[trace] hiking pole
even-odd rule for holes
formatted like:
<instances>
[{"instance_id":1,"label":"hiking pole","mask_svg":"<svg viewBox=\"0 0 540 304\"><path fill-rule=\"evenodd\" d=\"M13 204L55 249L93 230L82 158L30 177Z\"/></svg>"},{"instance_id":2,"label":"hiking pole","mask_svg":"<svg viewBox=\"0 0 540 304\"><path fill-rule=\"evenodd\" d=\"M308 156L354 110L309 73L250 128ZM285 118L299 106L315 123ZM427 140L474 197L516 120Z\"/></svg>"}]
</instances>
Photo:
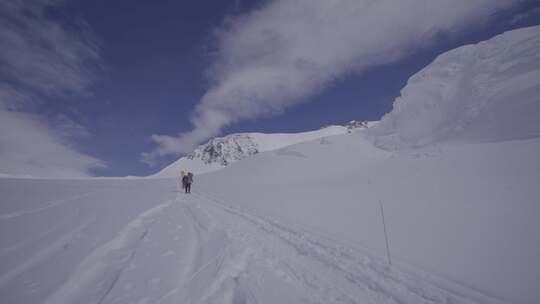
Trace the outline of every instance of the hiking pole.
<instances>
[{"instance_id":1,"label":"hiking pole","mask_svg":"<svg viewBox=\"0 0 540 304\"><path fill-rule=\"evenodd\" d=\"M390 252L389 248L389 244L386 226L385 222L385 218L384 213L382 202L380 199L379 202L381 213L383 226L386 244L387 257L389 265L391 266L392 265L391 260Z\"/></svg>"}]
</instances>

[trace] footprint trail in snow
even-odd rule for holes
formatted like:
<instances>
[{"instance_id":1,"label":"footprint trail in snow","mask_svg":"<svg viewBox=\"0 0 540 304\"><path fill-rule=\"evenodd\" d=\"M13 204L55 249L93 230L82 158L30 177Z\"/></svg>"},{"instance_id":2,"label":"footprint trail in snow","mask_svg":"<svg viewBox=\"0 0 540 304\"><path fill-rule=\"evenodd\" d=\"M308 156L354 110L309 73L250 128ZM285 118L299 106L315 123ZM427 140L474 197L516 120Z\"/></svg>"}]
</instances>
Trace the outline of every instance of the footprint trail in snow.
<instances>
[{"instance_id":1,"label":"footprint trail in snow","mask_svg":"<svg viewBox=\"0 0 540 304\"><path fill-rule=\"evenodd\" d=\"M497 300L459 286L446 287L432 282L426 274L389 268L383 259L354 248L349 248L333 241L283 224L275 220L261 217L228 206L204 194L196 193L189 195L179 194L175 200L163 204L143 214L126 226L118 236L89 256L81 266L95 270L91 277L77 274L63 286L72 294L62 294L62 289L48 300L58 303L68 303L74 300L101 303L298 303L496 303ZM107 287L101 282L108 282Z\"/></svg>"}]
</instances>

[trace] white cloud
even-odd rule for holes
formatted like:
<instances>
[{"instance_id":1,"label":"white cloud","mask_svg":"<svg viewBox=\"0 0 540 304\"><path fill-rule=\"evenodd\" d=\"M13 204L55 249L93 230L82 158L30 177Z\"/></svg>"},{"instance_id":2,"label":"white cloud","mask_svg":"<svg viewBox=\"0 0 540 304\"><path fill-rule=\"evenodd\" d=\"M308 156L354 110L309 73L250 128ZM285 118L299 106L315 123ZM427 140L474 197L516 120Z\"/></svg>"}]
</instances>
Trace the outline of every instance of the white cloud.
<instances>
[{"instance_id":1,"label":"white cloud","mask_svg":"<svg viewBox=\"0 0 540 304\"><path fill-rule=\"evenodd\" d=\"M0 50L0 61L2 65L2 76L8 78L19 88L37 90L46 94L83 93L92 81L92 70L84 63L93 62L98 62L99 57L97 43L93 38L87 26L82 20L78 20L77 31L71 31L47 16L46 11L57 5L60 1L42 0L17 0L13 1L1 1L0 6L0 40L3 46Z\"/></svg>"},{"instance_id":2,"label":"white cloud","mask_svg":"<svg viewBox=\"0 0 540 304\"><path fill-rule=\"evenodd\" d=\"M155 150L143 156L147 160L165 155L190 152L195 145L217 134L226 126L241 120L279 113L291 105L304 101L307 96L323 89L339 77L344 77L349 73L361 73L370 67L395 62L428 45L440 33L454 33L469 26L481 24L494 13L521 1L518 0L348 0L278 0L246 15L228 19L223 29L217 33L217 51L215 60L208 73L212 76L212 85L197 105L192 118L193 130L173 136L153 135L152 140L158 145Z\"/></svg>"},{"instance_id":3,"label":"white cloud","mask_svg":"<svg viewBox=\"0 0 540 304\"><path fill-rule=\"evenodd\" d=\"M98 47L84 22L78 20L76 26L69 30L64 26L49 17L45 11L62 2L42 0L0 1L0 67L0 77L4 83L0 87L0 173L5 175L44 176L51 177L89 176L92 168L102 167L103 163L95 158L82 154L72 147L69 140L71 136L87 136L87 131L81 126L65 117L59 116L55 123L44 121L41 116L24 111L31 105L40 102L40 98L45 96L59 98L71 95L87 94L88 87L93 79L92 66L99 65Z\"/></svg>"},{"instance_id":4,"label":"white cloud","mask_svg":"<svg viewBox=\"0 0 540 304\"><path fill-rule=\"evenodd\" d=\"M38 116L27 113L0 110L0 173L12 175L51 177L81 177L88 176L90 168L102 167L103 163L96 159L78 152L69 146L65 139L41 122Z\"/></svg>"}]
</instances>

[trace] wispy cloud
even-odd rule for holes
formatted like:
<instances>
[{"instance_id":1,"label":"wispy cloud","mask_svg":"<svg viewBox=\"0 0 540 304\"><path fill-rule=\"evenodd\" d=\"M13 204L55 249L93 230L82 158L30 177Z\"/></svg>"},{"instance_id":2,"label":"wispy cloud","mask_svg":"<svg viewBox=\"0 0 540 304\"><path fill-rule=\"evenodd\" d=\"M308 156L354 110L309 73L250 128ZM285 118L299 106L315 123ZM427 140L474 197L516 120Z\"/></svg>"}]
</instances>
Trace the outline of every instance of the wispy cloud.
<instances>
[{"instance_id":1,"label":"wispy cloud","mask_svg":"<svg viewBox=\"0 0 540 304\"><path fill-rule=\"evenodd\" d=\"M428 45L440 32L453 33L469 26L484 22L494 13L520 2L519 0L440 0L436 1L422 0L276 0L249 14L228 19L217 35L217 54L209 72L212 77L212 84L197 106L191 119L193 130L173 136L153 135L152 139L157 145L155 150L142 156L148 161L164 155L190 152L195 145L217 134L226 126L244 119L250 119L282 112L287 107L306 100L308 96L323 89L337 79L351 73L361 73L370 67L395 62Z\"/></svg>"},{"instance_id":2,"label":"wispy cloud","mask_svg":"<svg viewBox=\"0 0 540 304\"><path fill-rule=\"evenodd\" d=\"M65 25L51 18L47 11L61 4L61 1L33 0L0 1L0 67L0 77L3 83L0 88L0 173L11 175L47 176L60 177L89 175L92 168L103 166L103 162L77 151L70 143L69 136L88 134L83 127L65 117L60 117L55 124L45 121L39 115L25 111L29 105L40 101L42 97L51 97L60 98L70 95L88 94L88 88L93 80L93 69L100 61L98 46L87 26L83 21L77 19L76 24Z\"/></svg>"},{"instance_id":3,"label":"wispy cloud","mask_svg":"<svg viewBox=\"0 0 540 304\"><path fill-rule=\"evenodd\" d=\"M539 6L526 11L515 15L511 22L511 23L515 24L523 21L536 16L540 16L540 6Z\"/></svg>"}]
</instances>

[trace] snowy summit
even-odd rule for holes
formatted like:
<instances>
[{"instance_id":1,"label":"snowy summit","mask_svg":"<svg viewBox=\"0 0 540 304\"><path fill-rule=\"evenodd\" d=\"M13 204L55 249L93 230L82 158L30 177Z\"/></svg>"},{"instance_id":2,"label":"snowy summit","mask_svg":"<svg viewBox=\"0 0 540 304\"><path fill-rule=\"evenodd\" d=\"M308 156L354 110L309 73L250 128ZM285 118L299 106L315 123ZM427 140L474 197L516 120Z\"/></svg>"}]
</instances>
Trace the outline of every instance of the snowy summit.
<instances>
[{"instance_id":1,"label":"snowy summit","mask_svg":"<svg viewBox=\"0 0 540 304\"><path fill-rule=\"evenodd\" d=\"M329 136L348 133L361 128L367 128L368 123L352 121L345 126L330 126L314 131L298 133L284 134L246 133L233 134L223 137L211 139L209 142L198 147L190 154L178 160L150 177L154 178L177 177L181 170L185 170L197 173L202 173L209 172L221 169L230 164L261 152L276 150L288 146Z\"/></svg>"}]
</instances>

